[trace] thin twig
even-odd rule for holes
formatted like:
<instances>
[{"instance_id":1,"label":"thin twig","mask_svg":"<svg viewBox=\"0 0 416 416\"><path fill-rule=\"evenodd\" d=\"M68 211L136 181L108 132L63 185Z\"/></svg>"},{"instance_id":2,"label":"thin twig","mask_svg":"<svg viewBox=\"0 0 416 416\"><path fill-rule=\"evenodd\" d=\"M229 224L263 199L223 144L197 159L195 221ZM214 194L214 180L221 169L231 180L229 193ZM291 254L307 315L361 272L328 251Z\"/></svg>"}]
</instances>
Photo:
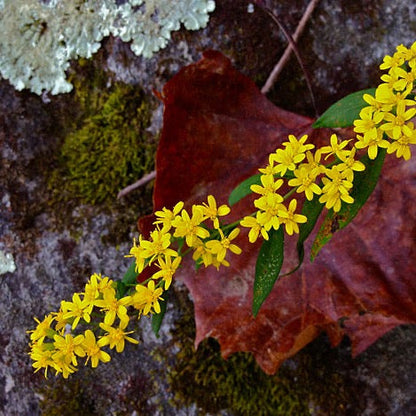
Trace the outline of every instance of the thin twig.
<instances>
[{"instance_id":1,"label":"thin twig","mask_svg":"<svg viewBox=\"0 0 416 416\"><path fill-rule=\"evenodd\" d=\"M132 184L124 188L118 193L117 198L118 199L122 198L123 197L135 189L139 187L144 185L152 180L156 177L156 172L155 170L145 175L139 180Z\"/></svg>"},{"instance_id":2,"label":"thin twig","mask_svg":"<svg viewBox=\"0 0 416 416\"><path fill-rule=\"evenodd\" d=\"M289 44L284 52L282 56L270 74L266 82L260 91L264 94L268 93L275 82L278 76L284 67L288 60L293 50L299 59L295 43L301 35L311 15L319 0L311 0L306 9L299 23L293 36L288 35L286 31L278 20L270 10L266 9L268 13L278 25L288 39ZM303 62L299 61L303 70ZM312 95L312 100L314 101L313 93ZM305 78L309 77L305 74ZM307 87L311 90L310 86ZM308 78L307 82L309 82Z\"/></svg>"}]
</instances>

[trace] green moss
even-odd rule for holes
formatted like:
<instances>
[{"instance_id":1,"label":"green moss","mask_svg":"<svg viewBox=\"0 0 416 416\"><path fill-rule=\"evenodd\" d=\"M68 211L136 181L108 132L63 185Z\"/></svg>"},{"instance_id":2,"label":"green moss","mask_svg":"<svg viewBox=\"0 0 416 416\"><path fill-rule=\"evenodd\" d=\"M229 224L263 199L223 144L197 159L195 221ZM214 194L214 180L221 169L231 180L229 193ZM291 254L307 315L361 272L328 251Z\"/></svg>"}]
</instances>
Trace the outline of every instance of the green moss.
<instances>
[{"instance_id":1,"label":"green moss","mask_svg":"<svg viewBox=\"0 0 416 416\"><path fill-rule=\"evenodd\" d=\"M44 383L42 387L38 392L42 398L39 404L42 416L71 416L75 415L92 416L96 414L94 407L94 403L88 399L88 394L84 391L82 382L76 378L73 377L66 380L61 378L57 378Z\"/></svg>"},{"instance_id":2,"label":"green moss","mask_svg":"<svg viewBox=\"0 0 416 416\"><path fill-rule=\"evenodd\" d=\"M176 399L179 403L184 401L190 405L194 399L198 406L206 412L217 412L224 408L230 410L237 415L309 415L308 404L293 388L289 380L275 376L268 376L259 368L250 354L242 353L233 354L228 360L221 359L218 343L212 339L208 339L201 344L196 352L189 350L182 350L179 356L179 367L171 373L172 388L176 393Z\"/></svg>"},{"instance_id":3,"label":"green moss","mask_svg":"<svg viewBox=\"0 0 416 416\"><path fill-rule=\"evenodd\" d=\"M81 96L80 105L86 109L87 117L81 120L79 129L72 132L65 138L58 160L58 167L52 176L49 184L51 188L55 189L55 195L64 200L70 200L75 198L84 203L101 203L110 199L114 200L119 190L134 182L146 173L152 170L154 165L155 142L145 130L149 126L151 114L150 105L141 89L135 86L116 83L109 93L98 94L94 93L87 98ZM98 106L95 112L90 109Z\"/></svg>"}]
</instances>

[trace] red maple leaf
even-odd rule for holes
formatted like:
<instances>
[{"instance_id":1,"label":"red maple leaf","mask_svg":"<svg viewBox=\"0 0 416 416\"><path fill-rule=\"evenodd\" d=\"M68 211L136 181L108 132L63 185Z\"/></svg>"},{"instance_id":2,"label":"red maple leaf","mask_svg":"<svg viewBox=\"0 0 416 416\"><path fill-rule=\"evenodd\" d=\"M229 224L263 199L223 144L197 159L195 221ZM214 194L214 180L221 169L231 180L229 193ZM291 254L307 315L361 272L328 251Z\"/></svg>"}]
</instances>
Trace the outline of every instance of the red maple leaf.
<instances>
[{"instance_id":1,"label":"red maple leaf","mask_svg":"<svg viewBox=\"0 0 416 416\"><path fill-rule=\"evenodd\" d=\"M347 334L351 340L354 355L360 353L386 332L398 325L416 322L416 282L414 261L416 253L416 210L414 201L416 194L416 163L399 161L388 156L380 182L364 208L347 228L336 233L329 244L323 248L312 264L307 259L296 273L279 279L255 319L252 315L252 293L256 260L260 244L249 244L246 231L240 234L236 243L243 249L242 255L230 257L231 267L218 270L211 268L195 270L192 260L186 259L177 275L188 287L194 302L196 326L196 344L206 337L212 336L219 340L224 358L235 351L251 351L265 372L274 373L282 362L310 342L322 331L326 331L334 347ZM154 193L154 209L170 208L181 199L189 206L205 201L208 194L213 194L220 203L226 203L232 189L267 163L267 158L291 133L297 136L307 133L315 144L330 136L326 131L312 130L311 119L277 108L263 96L253 82L233 68L230 61L218 52L210 51L198 62L183 69L165 85L162 96L165 104L164 123L156 160L157 172ZM285 244L284 272L296 265L296 238L288 238ZM252 199L248 197L233 207L230 222L253 211ZM144 233L150 231L152 218L144 218L139 225ZM305 246L307 254L310 249L310 243Z\"/></svg>"}]
</instances>

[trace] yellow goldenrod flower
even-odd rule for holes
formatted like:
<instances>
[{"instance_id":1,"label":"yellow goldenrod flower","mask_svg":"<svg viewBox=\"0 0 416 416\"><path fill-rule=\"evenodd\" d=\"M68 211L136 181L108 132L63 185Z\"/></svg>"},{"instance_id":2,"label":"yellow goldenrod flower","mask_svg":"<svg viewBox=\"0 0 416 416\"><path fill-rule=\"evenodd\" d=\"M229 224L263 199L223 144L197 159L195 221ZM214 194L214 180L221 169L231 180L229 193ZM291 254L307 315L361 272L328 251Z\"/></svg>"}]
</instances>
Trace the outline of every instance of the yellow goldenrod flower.
<instances>
[{"instance_id":1,"label":"yellow goldenrod flower","mask_svg":"<svg viewBox=\"0 0 416 416\"><path fill-rule=\"evenodd\" d=\"M376 92L376 96L378 101L385 105L391 106L392 107L390 111L392 111L393 106L396 106L402 100L406 106L414 105L414 101L408 98L411 91L411 87L406 89L403 91L395 91L391 88L390 88L388 84L383 83L378 86Z\"/></svg>"},{"instance_id":2,"label":"yellow goldenrod flower","mask_svg":"<svg viewBox=\"0 0 416 416\"><path fill-rule=\"evenodd\" d=\"M297 187L296 192L299 193L304 192L307 199L312 200L314 194L321 194L321 189L315 182L316 177L314 177L311 170L304 165L294 171L295 178L289 180L288 184L293 187Z\"/></svg>"},{"instance_id":3,"label":"yellow goldenrod flower","mask_svg":"<svg viewBox=\"0 0 416 416\"><path fill-rule=\"evenodd\" d=\"M308 135L304 134L299 140L293 135L288 135L289 142L283 142L283 146L286 148L291 148L295 156L294 159L295 163L298 163L305 158L304 154L306 151L314 149L315 146L312 144L305 144L306 140L308 139Z\"/></svg>"},{"instance_id":4,"label":"yellow goldenrod flower","mask_svg":"<svg viewBox=\"0 0 416 416\"><path fill-rule=\"evenodd\" d=\"M331 193L340 192L346 195L353 186L351 182L346 179L346 174L344 170L340 170L338 165L334 165L331 169L327 169L326 174L327 178L323 178L324 187L322 188L322 192Z\"/></svg>"},{"instance_id":5,"label":"yellow goldenrod flower","mask_svg":"<svg viewBox=\"0 0 416 416\"><path fill-rule=\"evenodd\" d=\"M208 230L200 226L204 220L204 214L201 206L194 205L192 208L192 217L190 217L186 210L182 210L181 215L176 217L172 222L172 226L175 228L174 237L185 237L186 243L189 247L193 247L197 242L198 237L202 239L208 238L210 234Z\"/></svg>"},{"instance_id":6,"label":"yellow goldenrod flower","mask_svg":"<svg viewBox=\"0 0 416 416\"><path fill-rule=\"evenodd\" d=\"M157 279L161 278L165 284L165 291L169 288L171 284L172 278L180 264L181 260L181 257L177 257L172 261L172 257L166 257L165 259L161 258L158 261L156 265L161 269L158 272L154 273L152 277L153 279Z\"/></svg>"},{"instance_id":7,"label":"yellow goldenrod flower","mask_svg":"<svg viewBox=\"0 0 416 416\"><path fill-rule=\"evenodd\" d=\"M210 219L213 223L214 229L219 229L220 226L218 217L228 215L230 212L230 208L224 204L217 208L217 203L213 195L209 195L207 198L207 203L203 203L201 207L204 215L204 219Z\"/></svg>"},{"instance_id":8,"label":"yellow goldenrod flower","mask_svg":"<svg viewBox=\"0 0 416 416\"><path fill-rule=\"evenodd\" d=\"M63 314L64 316L64 312L61 307L58 312L52 312L52 315L54 315L55 321L55 331L60 334L62 335L62 334L65 330L67 325L69 325L70 321L71 320L68 320L64 319Z\"/></svg>"},{"instance_id":9,"label":"yellow goldenrod flower","mask_svg":"<svg viewBox=\"0 0 416 416\"><path fill-rule=\"evenodd\" d=\"M240 228L234 228L228 236L224 235L221 229L219 231L221 240L211 240L206 242L206 246L209 251L216 256L219 263L221 263L225 258L226 254L228 250L236 254L240 254L242 251L240 247L230 242L237 237L240 231Z\"/></svg>"},{"instance_id":10,"label":"yellow goldenrod flower","mask_svg":"<svg viewBox=\"0 0 416 416\"><path fill-rule=\"evenodd\" d=\"M395 74L398 78L398 80L393 84L393 88L398 91L408 90L409 86L412 90L413 89L413 85L416 78L416 74L412 71L407 71L404 69L400 67L399 67L395 69Z\"/></svg>"},{"instance_id":11,"label":"yellow goldenrod flower","mask_svg":"<svg viewBox=\"0 0 416 416\"><path fill-rule=\"evenodd\" d=\"M162 224L162 232L166 232L170 230L172 226L172 222L174 219L180 212L183 208L184 204L184 202L180 201L174 206L173 210L170 210L164 207L160 210L155 212L155 216L157 217L157 220L152 223L156 225L158 224Z\"/></svg>"},{"instance_id":12,"label":"yellow goldenrod flower","mask_svg":"<svg viewBox=\"0 0 416 416\"><path fill-rule=\"evenodd\" d=\"M258 194L262 195L273 194L271 193L276 193L282 185L284 180L280 179L276 180L275 179L273 175L262 175L260 179L261 179L261 185L254 184L250 186L251 191Z\"/></svg>"},{"instance_id":13,"label":"yellow goldenrod flower","mask_svg":"<svg viewBox=\"0 0 416 416\"><path fill-rule=\"evenodd\" d=\"M158 259L163 256L177 257L178 253L174 250L170 248L171 242L171 234L164 232L161 230L156 229L150 233L151 240L141 240L140 245L142 249L141 255L146 259L148 259L149 265L156 259Z\"/></svg>"},{"instance_id":14,"label":"yellow goldenrod flower","mask_svg":"<svg viewBox=\"0 0 416 416\"><path fill-rule=\"evenodd\" d=\"M276 231L279 227L280 223L279 219L277 215L283 201L283 197L278 194L269 194L254 201L254 206L260 210L257 218L258 222L263 226L266 231L268 231L273 227Z\"/></svg>"},{"instance_id":15,"label":"yellow goldenrod flower","mask_svg":"<svg viewBox=\"0 0 416 416\"><path fill-rule=\"evenodd\" d=\"M218 271L220 267L220 266L229 267L230 265L230 264L227 260L223 259L224 260L220 261L214 256L213 257L212 266L214 266Z\"/></svg>"},{"instance_id":16,"label":"yellow goldenrod flower","mask_svg":"<svg viewBox=\"0 0 416 416\"><path fill-rule=\"evenodd\" d=\"M403 129L403 135L398 139L389 144L387 148L387 153L391 154L396 153L397 158L403 157L406 161L410 159L411 155L410 145L416 144L416 131L413 123L408 123Z\"/></svg>"},{"instance_id":17,"label":"yellow goldenrod flower","mask_svg":"<svg viewBox=\"0 0 416 416\"><path fill-rule=\"evenodd\" d=\"M51 327L52 323L55 319L54 315L52 313L45 315L44 321L39 321L35 316L34 319L37 323L37 327L33 330L27 332L31 334L30 337L31 341L33 342L37 341L38 343L42 343L45 337L48 337L52 339L55 332Z\"/></svg>"},{"instance_id":18,"label":"yellow goldenrod flower","mask_svg":"<svg viewBox=\"0 0 416 416\"><path fill-rule=\"evenodd\" d=\"M256 213L256 217L248 216L245 217L241 220L240 225L244 227L250 228L249 235L248 234L249 240L249 242L254 243L257 239L260 233L264 239L267 240L269 239L268 233L262 224L261 225L258 218L260 213L259 211Z\"/></svg>"},{"instance_id":19,"label":"yellow goldenrod flower","mask_svg":"<svg viewBox=\"0 0 416 416\"><path fill-rule=\"evenodd\" d=\"M97 343L96 338L93 332L89 329L84 332L84 339L82 345L83 348L87 357L85 364L87 364L90 359L92 368L96 368L101 360L105 363L110 361L111 359L110 355L104 351L102 351Z\"/></svg>"},{"instance_id":20,"label":"yellow goldenrod flower","mask_svg":"<svg viewBox=\"0 0 416 416\"><path fill-rule=\"evenodd\" d=\"M381 92L380 88L377 88L375 92L375 97L370 94L364 94L363 97L364 101L371 105L367 106L369 107L364 107L363 109L365 113L368 112L377 114L382 113L389 112L393 108L393 104L384 104L380 98L380 92Z\"/></svg>"},{"instance_id":21,"label":"yellow goldenrod flower","mask_svg":"<svg viewBox=\"0 0 416 416\"><path fill-rule=\"evenodd\" d=\"M56 375L60 373L62 374L63 378L67 379L68 378L70 374L75 373L76 369L72 364L67 362L66 356L62 353L58 352L53 354L52 359L53 357L53 362L52 366L55 370L56 371Z\"/></svg>"},{"instance_id":22,"label":"yellow goldenrod flower","mask_svg":"<svg viewBox=\"0 0 416 416\"><path fill-rule=\"evenodd\" d=\"M131 297L131 304L134 308L139 310L140 314L147 315L153 307L154 313L160 313L160 307L159 300L164 300L161 297L163 290L162 288L155 288L155 282L152 280L148 282L147 286L140 284L136 285L135 293Z\"/></svg>"},{"instance_id":23,"label":"yellow goldenrod flower","mask_svg":"<svg viewBox=\"0 0 416 416\"><path fill-rule=\"evenodd\" d=\"M396 51L394 55L397 57L401 57L402 58L406 61L410 60L414 55L413 54L413 50L414 44L412 45L410 49L409 49L402 44L396 47Z\"/></svg>"},{"instance_id":24,"label":"yellow goldenrod flower","mask_svg":"<svg viewBox=\"0 0 416 416\"><path fill-rule=\"evenodd\" d=\"M401 54L395 54L392 56L386 55L383 60L383 64L380 64L380 69L385 70L385 69L389 69L397 67L399 67L403 64L405 59L404 58Z\"/></svg>"},{"instance_id":25,"label":"yellow goldenrod flower","mask_svg":"<svg viewBox=\"0 0 416 416\"><path fill-rule=\"evenodd\" d=\"M321 158L322 154L321 149L317 149L313 155L311 151L306 151L306 162L298 166L300 167L304 167L308 169L310 176L314 177L315 178L321 174L325 172L326 168L325 167L321 162Z\"/></svg>"},{"instance_id":26,"label":"yellow goldenrod flower","mask_svg":"<svg viewBox=\"0 0 416 416\"><path fill-rule=\"evenodd\" d=\"M91 276L88 282L86 283L84 291L84 299L89 301L92 305L99 296L101 291L99 285L101 281L101 276L95 273L95 274L91 275Z\"/></svg>"},{"instance_id":27,"label":"yellow goldenrod flower","mask_svg":"<svg viewBox=\"0 0 416 416\"><path fill-rule=\"evenodd\" d=\"M195 242L193 246L194 251L192 256L193 260L199 264L201 260L205 267L209 267L208 266L213 264L213 260L214 256L212 254L207 248L204 242L198 238Z\"/></svg>"},{"instance_id":28,"label":"yellow goldenrod flower","mask_svg":"<svg viewBox=\"0 0 416 416\"><path fill-rule=\"evenodd\" d=\"M116 351L119 353L123 351L125 347L125 341L136 344L140 343L135 339L127 336L135 331L123 332L129 322L120 322L117 328L111 326L104 323L99 324L101 328L108 333L102 337L98 340L97 345L101 347L108 345L110 349L116 348Z\"/></svg>"},{"instance_id":29,"label":"yellow goldenrod flower","mask_svg":"<svg viewBox=\"0 0 416 416\"><path fill-rule=\"evenodd\" d=\"M365 170L365 165L361 162L355 159L356 148L353 148L348 154L344 155L343 154L340 158L342 162L338 166L339 171L347 170L354 171L361 171ZM352 182L352 178L350 181Z\"/></svg>"},{"instance_id":30,"label":"yellow goldenrod flower","mask_svg":"<svg viewBox=\"0 0 416 416\"><path fill-rule=\"evenodd\" d=\"M363 133L364 140L368 141L372 140L376 138L378 133L378 126L384 118L384 113L381 112L377 113L373 112L370 107L366 107L361 110L359 116L361 117L353 122L354 126L354 131L357 133Z\"/></svg>"},{"instance_id":31,"label":"yellow goldenrod flower","mask_svg":"<svg viewBox=\"0 0 416 416\"><path fill-rule=\"evenodd\" d=\"M136 244L136 239L133 239L133 246L130 250L130 252L127 256L126 254L125 257L134 257L135 261L135 272L139 274L144 270L146 262L146 258L143 254L144 249L141 245L141 244L143 240L141 234L139 237L139 245Z\"/></svg>"},{"instance_id":32,"label":"yellow goldenrod flower","mask_svg":"<svg viewBox=\"0 0 416 416\"><path fill-rule=\"evenodd\" d=\"M307 221L307 217L303 215L295 213L297 206L297 200L292 198L287 209L286 206L282 205L278 212L279 220L280 218L281 223L285 224L285 228L287 235L291 235L294 233L299 233L298 223L304 223Z\"/></svg>"},{"instance_id":33,"label":"yellow goldenrod flower","mask_svg":"<svg viewBox=\"0 0 416 416\"><path fill-rule=\"evenodd\" d=\"M391 68L388 74L384 74L381 76L381 80L385 83L384 84L388 86L391 91L393 91L394 87L394 86L398 80L398 76L396 72L397 68Z\"/></svg>"},{"instance_id":34,"label":"yellow goldenrod flower","mask_svg":"<svg viewBox=\"0 0 416 416\"><path fill-rule=\"evenodd\" d=\"M304 159L300 156L295 154L291 147L287 147L283 149L277 149L276 152L271 155L273 162L276 163L274 170L275 173L284 176L288 170L292 171L296 169L296 164L302 161ZM297 155L297 160L296 158Z\"/></svg>"},{"instance_id":35,"label":"yellow goldenrod flower","mask_svg":"<svg viewBox=\"0 0 416 416\"><path fill-rule=\"evenodd\" d=\"M115 320L116 316L122 321L127 321L128 323L129 318L127 314L127 310L126 306L131 302L130 296L126 296L117 300L114 289L109 289L103 292L103 299L100 299L95 302L95 305L105 312L104 323L112 325Z\"/></svg>"},{"instance_id":36,"label":"yellow goldenrod flower","mask_svg":"<svg viewBox=\"0 0 416 416\"><path fill-rule=\"evenodd\" d=\"M73 331L76 328L81 318L82 319L89 324L90 320L91 320L90 316L93 306L88 299L82 299L79 293L73 294L72 302L68 301L61 301L61 307L63 311L63 319L68 320L73 318L72 327Z\"/></svg>"},{"instance_id":37,"label":"yellow goldenrod flower","mask_svg":"<svg viewBox=\"0 0 416 416\"><path fill-rule=\"evenodd\" d=\"M363 136L357 135L356 137L357 141L355 142L354 146L358 149L368 148L368 155L370 159L376 159L378 152L378 148L388 148L389 142L383 138L383 133L381 130L377 130L377 134L375 138L371 139L367 138L366 140Z\"/></svg>"},{"instance_id":38,"label":"yellow goldenrod flower","mask_svg":"<svg viewBox=\"0 0 416 416\"><path fill-rule=\"evenodd\" d=\"M267 164L265 168L260 168L257 170L261 171L259 172L265 175L273 175L277 174L274 164L273 158L273 154L269 154L269 161L268 166Z\"/></svg>"},{"instance_id":39,"label":"yellow goldenrod flower","mask_svg":"<svg viewBox=\"0 0 416 416\"><path fill-rule=\"evenodd\" d=\"M397 141L403 134L403 129L406 125L406 121L410 120L416 113L416 108L411 108L407 110L404 101L400 101L397 105L395 114L390 113L386 113L384 117L385 122L379 127L382 131L386 132L387 135Z\"/></svg>"},{"instance_id":40,"label":"yellow goldenrod flower","mask_svg":"<svg viewBox=\"0 0 416 416\"><path fill-rule=\"evenodd\" d=\"M330 138L330 144L329 146L325 146L320 149L321 154L326 154L325 160L332 155L336 155L339 158L344 155L348 154L349 150L345 149L346 150L343 150L347 145L350 141L351 140L345 140L340 142L339 144L338 139L338 138L336 134L332 134Z\"/></svg>"},{"instance_id":41,"label":"yellow goldenrod flower","mask_svg":"<svg viewBox=\"0 0 416 416\"><path fill-rule=\"evenodd\" d=\"M101 274L97 274L98 289L100 293L102 293L107 290L110 289L116 290L115 289L116 285L114 281L108 277L102 277Z\"/></svg>"},{"instance_id":42,"label":"yellow goldenrod flower","mask_svg":"<svg viewBox=\"0 0 416 416\"><path fill-rule=\"evenodd\" d=\"M32 365L35 369L35 373L43 368L45 369L44 374L45 378L47 378L47 371L49 367L53 367L54 362L52 358L52 355L54 351L53 343L47 343L37 342L31 345L31 351L29 355L33 362Z\"/></svg>"},{"instance_id":43,"label":"yellow goldenrod flower","mask_svg":"<svg viewBox=\"0 0 416 416\"><path fill-rule=\"evenodd\" d=\"M55 335L53 344L55 348L55 352L53 356L55 361L55 354L63 354L63 359L67 364L71 364L77 367L77 361L76 356L83 357L85 356L85 351L81 345L84 340L84 335L78 335L74 337L70 334L66 334L65 336Z\"/></svg>"},{"instance_id":44,"label":"yellow goldenrod flower","mask_svg":"<svg viewBox=\"0 0 416 416\"><path fill-rule=\"evenodd\" d=\"M322 179L324 185L322 189L322 194L319 200L321 203L325 203L327 209L332 209L336 212L340 211L341 205L341 201L348 203L353 203L354 199L349 195L349 191L352 189L353 185L347 178L347 174L345 170L340 171L337 165L334 165L330 170L328 169L326 173L326 177Z\"/></svg>"},{"instance_id":45,"label":"yellow goldenrod flower","mask_svg":"<svg viewBox=\"0 0 416 416\"><path fill-rule=\"evenodd\" d=\"M341 200L347 203L352 203L355 201L354 200L350 195L346 194L341 194L340 192L330 193L325 192L320 198L318 202L325 203L325 207L328 209L332 208L334 212L338 212L341 208Z\"/></svg>"},{"instance_id":46,"label":"yellow goldenrod flower","mask_svg":"<svg viewBox=\"0 0 416 416\"><path fill-rule=\"evenodd\" d=\"M312 144L305 144L308 137L307 135L303 135L299 140L293 135L288 136L289 141L283 143L283 149L277 149L275 153L272 156L271 160L277 163L274 169L276 173L280 173L282 177L285 175L287 170L293 171L296 169L296 165L303 161L306 156L306 152L312 150L315 146Z\"/></svg>"}]
</instances>

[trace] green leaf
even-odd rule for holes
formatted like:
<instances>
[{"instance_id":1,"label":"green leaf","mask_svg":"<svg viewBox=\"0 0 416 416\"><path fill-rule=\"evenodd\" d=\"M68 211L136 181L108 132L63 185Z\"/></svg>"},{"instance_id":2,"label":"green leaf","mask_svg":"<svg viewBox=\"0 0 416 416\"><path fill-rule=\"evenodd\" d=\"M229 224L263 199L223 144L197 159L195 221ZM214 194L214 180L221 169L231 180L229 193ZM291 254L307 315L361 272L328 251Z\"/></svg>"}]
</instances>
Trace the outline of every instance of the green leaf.
<instances>
[{"instance_id":1,"label":"green leaf","mask_svg":"<svg viewBox=\"0 0 416 416\"><path fill-rule=\"evenodd\" d=\"M261 306L271 291L279 275L283 263L284 251L284 236L283 227L281 227L277 230L271 230L269 233L269 240L264 241L260 249L256 264L256 271L253 292L253 298L252 311L254 316L258 316L257 315Z\"/></svg>"},{"instance_id":2,"label":"green leaf","mask_svg":"<svg viewBox=\"0 0 416 416\"><path fill-rule=\"evenodd\" d=\"M364 101L363 96L365 94L369 94L374 96L376 88L372 88L370 89L362 90L348 95L335 103L331 106L318 118L313 125L314 128L325 127L329 128L344 127L348 127L353 125L354 120L358 119L361 109L369 105L369 104Z\"/></svg>"},{"instance_id":3,"label":"green leaf","mask_svg":"<svg viewBox=\"0 0 416 416\"><path fill-rule=\"evenodd\" d=\"M137 283L137 279L138 273L135 271L136 267L136 262L137 261L133 260L128 269L124 275L122 279L122 282L128 286Z\"/></svg>"},{"instance_id":4,"label":"green leaf","mask_svg":"<svg viewBox=\"0 0 416 416\"><path fill-rule=\"evenodd\" d=\"M128 289L128 285L127 287L122 281L118 280L116 282L116 297L117 299L121 299L124 296Z\"/></svg>"},{"instance_id":5,"label":"green leaf","mask_svg":"<svg viewBox=\"0 0 416 416\"><path fill-rule=\"evenodd\" d=\"M323 204L319 202L319 195L314 195L314 198L310 201L306 199L303 204L301 214L307 216L307 222L300 224L299 229L299 235L297 245L297 249L299 261L299 264L294 271L299 268L303 261L304 257L304 243L309 236L313 229L323 209Z\"/></svg>"},{"instance_id":6,"label":"green leaf","mask_svg":"<svg viewBox=\"0 0 416 416\"><path fill-rule=\"evenodd\" d=\"M136 266L136 264L135 260L133 260L123 277L121 281L119 280L116 282L117 286L116 288L117 298L118 299L122 298L126 293L130 287L136 283L137 283L137 277L138 275L135 270Z\"/></svg>"},{"instance_id":7,"label":"green leaf","mask_svg":"<svg viewBox=\"0 0 416 416\"><path fill-rule=\"evenodd\" d=\"M256 184L261 185L261 174L256 174L241 182L231 193L228 202L231 207L233 205L252 192L250 189L251 185Z\"/></svg>"},{"instance_id":8,"label":"green leaf","mask_svg":"<svg viewBox=\"0 0 416 416\"><path fill-rule=\"evenodd\" d=\"M159 302L161 309L160 313L152 315L151 327L156 337L159 337L159 331L165 315L167 309L168 291L165 291L163 295L164 300Z\"/></svg>"},{"instance_id":9,"label":"green leaf","mask_svg":"<svg viewBox=\"0 0 416 416\"><path fill-rule=\"evenodd\" d=\"M378 181L387 151L379 148L377 157L372 161L366 154L360 161L367 167L364 171L354 173L354 184L351 195L354 199L353 204L342 204L340 211L336 213L332 210L329 211L324 220L312 246L311 251L311 260L313 261L316 256L325 244L329 242L335 232L347 226L354 218L365 203L373 191Z\"/></svg>"}]
</instances>

